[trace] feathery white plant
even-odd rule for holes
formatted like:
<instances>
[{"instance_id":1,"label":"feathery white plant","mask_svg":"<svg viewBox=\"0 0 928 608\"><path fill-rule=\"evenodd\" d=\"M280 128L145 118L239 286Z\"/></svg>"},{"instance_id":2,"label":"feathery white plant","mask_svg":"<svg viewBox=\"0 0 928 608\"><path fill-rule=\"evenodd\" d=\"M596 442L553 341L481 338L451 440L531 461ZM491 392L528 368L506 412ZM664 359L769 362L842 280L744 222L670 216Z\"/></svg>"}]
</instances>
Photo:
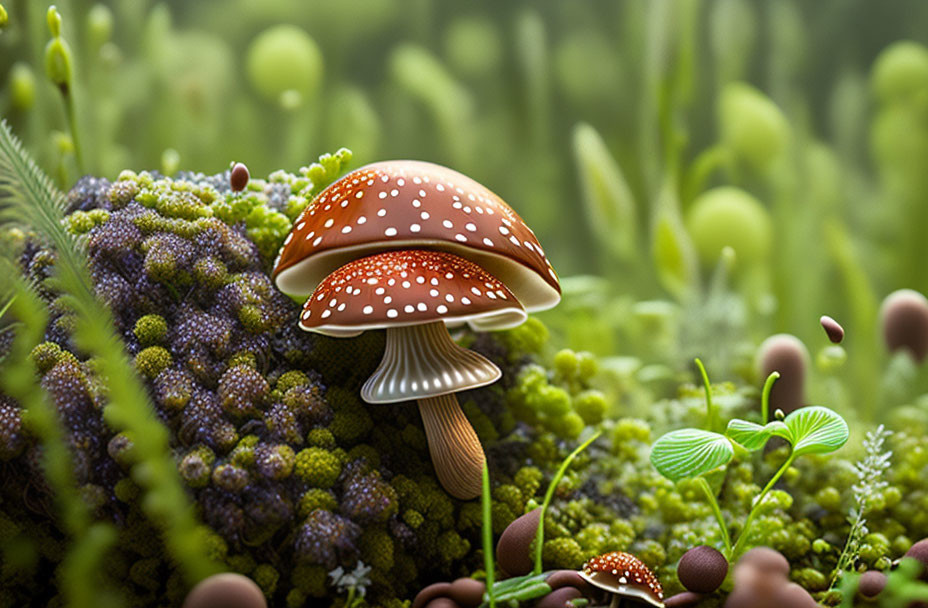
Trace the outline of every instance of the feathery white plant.
<instances>
[{"instance_id":1,"label":"feathery white plant","mask_svg":"<svg viewBox=\"0 0 928 608\"><path fill-rule=\"evenodd\" d=\"M892 433L881 424L873 431L868 431L862 443L865 451L865 457L854 464L858 482L852 486L855 504L849 512L848 521L851 525L847 541L832 575L831 588L834 588L839 576L850 567L858 553L860 542L869 531L866 522L866 515L870 510L875 499L889 484L883 476L891 464L892 452L885 449L885 441Z\"/></svg>"}]
</instances>

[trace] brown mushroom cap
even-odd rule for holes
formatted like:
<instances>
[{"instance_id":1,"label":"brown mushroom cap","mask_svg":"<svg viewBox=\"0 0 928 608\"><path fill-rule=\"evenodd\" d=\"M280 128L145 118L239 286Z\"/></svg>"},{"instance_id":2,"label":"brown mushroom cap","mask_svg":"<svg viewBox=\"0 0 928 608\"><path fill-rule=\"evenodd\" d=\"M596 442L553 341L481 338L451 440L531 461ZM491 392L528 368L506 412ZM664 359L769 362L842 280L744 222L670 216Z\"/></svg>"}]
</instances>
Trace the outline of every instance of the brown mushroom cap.
<instances>
[{"instance_id":1,"label":"brown mushroom cap","mask_svg":"<svg viewBox=\"0 0 928 608\"><path fill-rule=\"evenodd\" d=\"M267 604L263 593L256 583L242 575L234 573L222 573L208 577L196 585L189 593L184 601L183 608L214 608L220 606L227 608L266 608Z\"/></svg>"},{"instance_id":2,"label":"brown mushroom cap","mask_svg":"<svg viewBox=\"0 0 928 608\"><path fill-rule=\"evenodd\" d=\"M450 324L467 322L478 329L495 329L516 326L524 321L526 313L512 292L500 281L475 264L450 253L420 250L403 250L385 252L353 261L338 269L323 280L305 303L300 322L300 328L336 337L351 337L370 329L416 325L441 321Z\"/></svg>"},{"instance_id":3,"label":"brown mushroom cap","mask_svg":"<svg viewBox=\"0 0 928 608\"><path fill-rule=\"evenodd\" d=\"M639 559L633 555L623 552L613 551L591 559L584 564L580 573L583 578L596 587L617 595L639 599L654 606L663 607L663 589L655 574Z\"/></svg>"},{"instance_id":4,"label":"brown mushroom cap","mask_svg":"<svg viewBox=\"0 0 928 608\"><path fill-rule=\"evenodd\" d=\"M698 593L707 594L714 592L723 582L728 572L729 565L727 559L717 550L708 546L698 546L692 548L685 553L680 560L677 569L678 578L683 586L690 591Z\"/></svg>"},{"instance_id":5,"label":"brown mushroom cap","mask_svg":"<svg viewBox=\"0 0 928 608\"><path fill-rule=\"evenodd\" d=\"M323 190L307 207L296 221L279 254L272 275L281 291L298 296L309 295L326 276L350 261L385 250L410 249L431 249L451 252L478 264L505 283L529 311L553 307L560 300L560 289L557 276L533 233L518 215L499 197L472 179L445 167L421 161L387 161L372 164L347 174Z\"/></svg>"},{"instance_id":6,"label":"brown mushroom cap","mask_svg":"<svg viewBox=\"0 0 928 608\"><path fill-rule=\"evenodd\" d=\"M775 370L781 375L772 386L769 399L770 413L771 417L776 409L782 409L784 413L789 413L805 404L804 389L804 382L810 359L806 346L796 337L789 334L776 334L766 339L758 348L758 365L762 382Z\"/></svg>"}]
</instances>

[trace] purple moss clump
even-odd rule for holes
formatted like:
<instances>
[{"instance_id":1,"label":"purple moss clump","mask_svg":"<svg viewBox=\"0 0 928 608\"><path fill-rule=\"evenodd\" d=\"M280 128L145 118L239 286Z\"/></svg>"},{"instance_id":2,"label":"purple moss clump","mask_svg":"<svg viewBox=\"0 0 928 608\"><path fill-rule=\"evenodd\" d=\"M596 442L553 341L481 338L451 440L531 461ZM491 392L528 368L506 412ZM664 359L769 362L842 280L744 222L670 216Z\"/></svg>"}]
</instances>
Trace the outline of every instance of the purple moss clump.
<instances>
[{"instance_id":1,"label":"purple moss clump","mask_svg":"<svg viewBox=\"0 0 928 608\"><path fill-rule=\"evenodd\" d=\"M124 175L118 182L84 177L67 196L69 210L86 214L70 225L85 234L91 275L98 297L111 308L128 354L146 384L159 421L169 429L178 470L204 528L211 556L233 570L275 581L265 588L272 605L297 604L307 597L336 593L325 587L326 572L338 566L352 568L360 558L373 567L367 600L381 605L414 595L424 580L470 573L481 566L469 548L479 543L479 520L471 506L448 497L437 483L415 405L368 406L359 400L359 386L377 365L383 349L383 334L371 331L355 339L337 341L298 330L300 305L276 290L268 275L274 255L290 224L280 211L295 202L290 190L308 187L297 178L271 183L253 179L245 192L231 192L227 175L170 180L144 173ZM157 529L142 515L125 457L133 438L115 435L104 421L105 385L86 356L71 345L68 305L47 281L55 255L28 243L20 262L49 305L51 316L45 339L31 357L61 416L74 457L76 479L84 495L94 497L95 514L116 523L121 535L108 576L134 606L155 605L165 597L177 605L186 586L166 559ZM18 404L0 396L0 458L6 471L0 497L0 516L15 523L37 548L36 562L20 570L0 573L0 584L12 597L49 603L57 591L45 584L64 555L65 537L53 524L53 503L41 476L40 447L24 432ZM517 423L504 398L528 357L492 337L480 336L474 344L505 370L499 385L460 395L488 445L493 473L510 485L518 467L503 464L507 454L521 453L537 432ZM509 502L521 507L539 491L540 483L529 484ZM488 442L511 434L512 446L496 450ZM510 521L518 514L498 501L496 511ZM562 454L555 448L543 466L556 462Z\"/></svg>"}]
</instances>

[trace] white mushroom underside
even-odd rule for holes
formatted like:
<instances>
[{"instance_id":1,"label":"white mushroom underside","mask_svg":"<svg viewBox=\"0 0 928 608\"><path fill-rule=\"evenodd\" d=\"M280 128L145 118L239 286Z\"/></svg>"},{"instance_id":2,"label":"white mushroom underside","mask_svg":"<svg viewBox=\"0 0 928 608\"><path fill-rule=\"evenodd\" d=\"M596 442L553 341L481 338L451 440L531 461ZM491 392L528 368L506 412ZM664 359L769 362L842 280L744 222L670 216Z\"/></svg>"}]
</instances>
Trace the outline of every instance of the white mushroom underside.
<instances>
[{"instance_id":1,"label":"white mushroom underside","mask_svg":"<svg viewBox=\"0 0 928 608\"><path fill-rule=\"evenodd\" d=\"M387 329L387 341L383 358L378 368L365 383L361 391L362 399L369 403L390 403L438 396L483 386L496 381L502 375L498 367L481 355L461 347L454 343L442 322Z\"/></svg>"},{"instance_id":2,"label":"white mushroom underside","mask_svg":"<svg viewBox=\"0 0 928 608\"><path fill-rule=\"evenodd\" d=\"M275 279L277 286L283 291L294 296L306 297L331 273L353 260L382 251L401 249L429 249L449 252L475 263L503 282L529 312L549 309L560 301L560 293L533 270L521 263L499 254L444 241L408 240L404 241L385 241L370 243L320 252L281 271ZM495 327L483 327L480 329L492 329Z\"/></svg>"},{"instance_id":3,"label":"white mushroom underside","mask_svg":"<svg viewBox=\"0 0 928 608\"><path fill-rule=\"evenodd\" d=\"M591 575L581 570L579 573L582 578L595 587L616 595L638 599L658 608L664 608L664 603L656 599L649 589L635 585L622 584L619 576L604 572L595 572Z\"/></svg>"}]
</instances>

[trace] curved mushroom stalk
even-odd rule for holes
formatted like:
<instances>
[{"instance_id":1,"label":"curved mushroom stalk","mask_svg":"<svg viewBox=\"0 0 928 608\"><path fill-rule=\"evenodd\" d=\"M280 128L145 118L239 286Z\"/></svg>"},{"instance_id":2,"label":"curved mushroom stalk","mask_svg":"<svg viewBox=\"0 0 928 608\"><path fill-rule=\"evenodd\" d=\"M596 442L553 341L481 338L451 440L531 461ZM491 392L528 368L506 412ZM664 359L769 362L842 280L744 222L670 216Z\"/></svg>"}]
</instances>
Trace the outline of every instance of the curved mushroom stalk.
<instances>
[{"instance_id":1,"label":"curved mushroom stalk","mask_svg":"<svg viewBox=\"0 0 928 608\"><path fill-rule=\"evenodd\" d=\"M467 500L480 496L484 453L476 433L460 408L455 392L487 385L497 380L502 374L495 364L479 354L459 346L452 340L442 321L425 324L388 328L385 352L381 363L362 388L362 398L369 403L387 403L416 399L422 416L433 463L442 486L455 497Z\"/></svg>"},{"instance_id":2,"label":"curved mushroom stalk","mask_svg":"<svg viewBox=\"0 0 928 608\"><path fill-rule=\"evenodd\" d=\"M482 471L485 456L477 435L461 409L454 393L441 396L421 399L417 401L424 425L432 461L441 485L452 495L463 500L469 500L481 495Z\"/></svg>"}]
</instances>

